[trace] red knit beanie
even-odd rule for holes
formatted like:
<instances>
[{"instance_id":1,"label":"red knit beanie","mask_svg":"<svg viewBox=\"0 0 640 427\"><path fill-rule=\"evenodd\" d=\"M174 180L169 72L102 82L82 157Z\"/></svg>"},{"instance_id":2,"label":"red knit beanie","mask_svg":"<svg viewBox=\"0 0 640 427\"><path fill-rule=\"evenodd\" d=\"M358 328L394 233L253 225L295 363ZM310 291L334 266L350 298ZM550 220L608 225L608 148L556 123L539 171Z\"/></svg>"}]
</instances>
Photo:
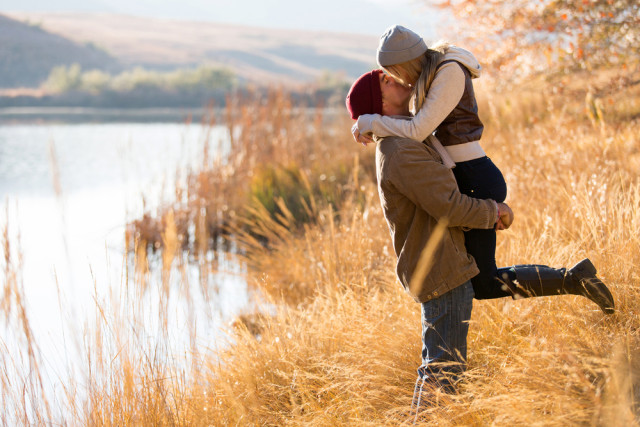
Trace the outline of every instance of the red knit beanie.
<instances>
[{"instance_id":1,"label":"red knit beanie","mask_svg":"<svg viewBox=\"0 0 640 427\"><path fill-rule=\"evenodd\" d=\"M346 106L350 113L352 119L356 120L361 114L382 114L382 99L380 86L379 75L384 72L378 69L364 74L357 79L351 87L346 98Z\"/></svg>"}]
</instances>

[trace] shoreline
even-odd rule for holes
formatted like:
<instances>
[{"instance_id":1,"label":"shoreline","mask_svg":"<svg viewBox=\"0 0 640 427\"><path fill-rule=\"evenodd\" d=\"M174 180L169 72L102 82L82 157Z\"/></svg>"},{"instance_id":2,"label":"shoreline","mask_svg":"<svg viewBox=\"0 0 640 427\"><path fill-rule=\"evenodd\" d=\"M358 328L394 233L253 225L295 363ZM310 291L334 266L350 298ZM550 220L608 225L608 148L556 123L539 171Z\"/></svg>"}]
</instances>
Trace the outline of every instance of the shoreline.
<instances>
[{"instance_id":1,"label":"shoreline","mask_svg":"<svg viewBox=\"0 0 640 427\"><path fill-rule=\"evenodd\" d=\"M70 123L91 122L155 122L159 121L171 122L200 121L212 113L218 118L222 109L218 108L211 109L205 108L110 108L80 107L8 107L0 109L0 125L13 124L30 124L58 122Z\"/></svg>"},{"instance_id":2,"label":"shoreline","mask_svg":"<svg viewBox=\"0 0 640 427\"><path fill-rule=\"evenodd\" d=\"M0 109L0 125L11 125L63 123L108 123L112 122L133 123L171 122L175 123L194 122L202 122L209 119L213 116L218 123L223 122L225 107L208 108L196 107L191 108L187 107L178 108L172 107L124 108L76 107L5 107ZM335 107L326 107L322 109L324 115L329 117L342 114L341 110ZM317 108L308 107L303 108L310 116L317 112ZM300 108L293 108L294 112Z\"/></svg>"}]
</instances>

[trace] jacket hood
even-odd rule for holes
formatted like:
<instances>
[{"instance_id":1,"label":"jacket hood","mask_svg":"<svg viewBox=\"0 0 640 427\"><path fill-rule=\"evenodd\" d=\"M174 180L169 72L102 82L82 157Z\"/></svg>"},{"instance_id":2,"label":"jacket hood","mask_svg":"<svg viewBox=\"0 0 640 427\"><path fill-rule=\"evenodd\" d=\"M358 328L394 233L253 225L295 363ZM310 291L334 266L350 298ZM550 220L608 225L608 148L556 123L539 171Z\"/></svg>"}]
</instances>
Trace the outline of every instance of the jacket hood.
<instances>
[{"instance_id":1,"label":"jacket hood","mask_svg":"<svg viewBox=\"0 0 640 427\"><path fill-rule=\"evenodd\" d=\"M481 72L481 67L478 61L472 53L462 48L454 46L450 46L446 52L444 56L444 60L454 60L462 64L470 71L472 78L476 78L480 76Z\"/></svg>"}]
</instances>

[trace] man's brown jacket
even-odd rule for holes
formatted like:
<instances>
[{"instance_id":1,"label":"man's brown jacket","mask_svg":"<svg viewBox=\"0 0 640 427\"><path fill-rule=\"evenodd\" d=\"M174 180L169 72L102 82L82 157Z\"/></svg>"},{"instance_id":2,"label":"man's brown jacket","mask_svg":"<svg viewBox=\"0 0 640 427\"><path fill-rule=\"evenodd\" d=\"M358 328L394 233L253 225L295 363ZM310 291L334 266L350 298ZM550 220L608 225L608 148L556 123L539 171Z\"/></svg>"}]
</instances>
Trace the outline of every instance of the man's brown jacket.
<instances>
[{"instance_id":1,"label":"man's brown jacket","mask_svg":"<svg viewBox=\"0 0 640 427\"><path fill-rule=\"evenodd\" d=\"M497 217L497 204L491 200L482 200L469 197L460 193L451 169L444 166L438 153L430 144L399 137L393 136L377 139L376 164L379 195L384 214L390 230L397 259L397 275L402 284L416 301L424 302L437 297L466 282L478 273L478 269L472 257L466 253L462 227L487 229L494 227ZM433 255L431 267L426 275L413 290L409 285L423 251L441 219L446 219L448 226Z\"/></svg>"}]
</instances>

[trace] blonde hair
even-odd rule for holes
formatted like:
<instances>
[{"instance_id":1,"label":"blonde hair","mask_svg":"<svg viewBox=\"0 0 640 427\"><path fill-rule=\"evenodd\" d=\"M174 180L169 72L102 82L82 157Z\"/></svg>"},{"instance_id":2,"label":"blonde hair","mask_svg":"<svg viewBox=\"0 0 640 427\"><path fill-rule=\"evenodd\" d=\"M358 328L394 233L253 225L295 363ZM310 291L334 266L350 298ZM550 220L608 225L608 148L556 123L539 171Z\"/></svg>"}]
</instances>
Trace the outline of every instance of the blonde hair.
<instances>
[{"instance_id":1,"label":"blonde hair","mask_svg":"<svg viewBox=\"0 0 640 427\"><path fill-rule=\"evenodd\" d=\"M412 111L415 115L423 104L430 86L434 78L439 63L442 62L444 56L450 45L449 43L440 41L426 51L423 55L406 62L383 67L383 70L403 85L413 87L412 98Z\"/></svg>"}]
</instances>

